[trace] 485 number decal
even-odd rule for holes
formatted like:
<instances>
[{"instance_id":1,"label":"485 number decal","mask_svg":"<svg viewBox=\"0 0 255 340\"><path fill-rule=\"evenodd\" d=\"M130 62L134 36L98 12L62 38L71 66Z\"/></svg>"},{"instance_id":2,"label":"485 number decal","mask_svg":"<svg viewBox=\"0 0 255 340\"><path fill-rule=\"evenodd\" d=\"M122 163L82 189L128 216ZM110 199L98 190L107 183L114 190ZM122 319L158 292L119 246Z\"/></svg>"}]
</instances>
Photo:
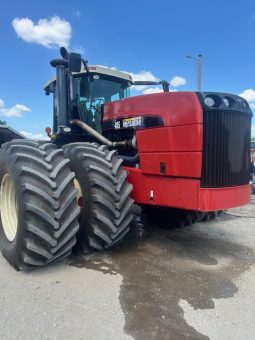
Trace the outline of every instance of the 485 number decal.
<instances>
[{"instance_id":1,"label":"485 number decal","mask_svg":"<svg viewBox=\"0 0 255 340\"><path fill-rule=\"evenodd\" d=\"M130 118L120 118L109 120L103 122L103 129L105 130L112 129L116 130L123 129L140 129L152 127L156 127L163 126L164 124L162 117L149 115L151 116L138 116Z\"/></svg>"}]
</instances>

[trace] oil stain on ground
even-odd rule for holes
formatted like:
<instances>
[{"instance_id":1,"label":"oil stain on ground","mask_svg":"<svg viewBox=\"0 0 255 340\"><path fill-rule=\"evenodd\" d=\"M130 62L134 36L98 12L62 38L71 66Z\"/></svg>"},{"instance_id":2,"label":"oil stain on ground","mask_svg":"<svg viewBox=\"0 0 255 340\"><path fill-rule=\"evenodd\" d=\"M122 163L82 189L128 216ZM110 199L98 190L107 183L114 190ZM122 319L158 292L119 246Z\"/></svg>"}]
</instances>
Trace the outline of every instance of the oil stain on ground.
<instances>
[{"instance_id":1,"label":"oil stain on ground","mask_svg":"<svg viewBox=\"0 0 255 340\"><path fill-rule=\"evenodd\" d=\"M125 331L136 339L208 339L186 323L183 311L179 305L180 299L185 300L196 309L209 309L214 308L213 299L227 298L231 297L237 292L237 288L232 281L249 268L251 264L255 262L255 258L252 250L237 244L222 240L220 234L215 232L208 232L207 226L203 232L191 226L184 229L179 229L169 225L169 229L148 226L147 236L143 241L130 237L122 246L103 254L97 254L89 258L75 257L70 260L69 265L101 271L106 274L114 275L118 273L122 275L123 279L119 297L122 309L125 316ZM210 223L210 230L215 229L220 220Z\"/></svg>"}]
</instances>

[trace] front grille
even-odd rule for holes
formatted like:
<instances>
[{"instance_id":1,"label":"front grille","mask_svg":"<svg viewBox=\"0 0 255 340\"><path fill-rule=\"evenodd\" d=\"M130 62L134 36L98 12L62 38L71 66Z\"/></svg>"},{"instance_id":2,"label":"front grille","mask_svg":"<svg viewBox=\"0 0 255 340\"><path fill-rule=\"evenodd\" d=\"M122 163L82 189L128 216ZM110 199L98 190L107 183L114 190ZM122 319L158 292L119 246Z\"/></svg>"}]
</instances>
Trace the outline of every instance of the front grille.
<instances>
[{"instance_id":1,"label":"front grille","mask_svg":"<svg viewBox=\"0 0 255 340\"><path fill-rule=\"evenodd\" d=\"M220 110L205 110L203 116L203 157L202 170L201 187L225 187L243 185L249 183L249 166L250 160L249 156L250 144L250 137L251 115L243 112Z\"/></svg>"}]
</instances>

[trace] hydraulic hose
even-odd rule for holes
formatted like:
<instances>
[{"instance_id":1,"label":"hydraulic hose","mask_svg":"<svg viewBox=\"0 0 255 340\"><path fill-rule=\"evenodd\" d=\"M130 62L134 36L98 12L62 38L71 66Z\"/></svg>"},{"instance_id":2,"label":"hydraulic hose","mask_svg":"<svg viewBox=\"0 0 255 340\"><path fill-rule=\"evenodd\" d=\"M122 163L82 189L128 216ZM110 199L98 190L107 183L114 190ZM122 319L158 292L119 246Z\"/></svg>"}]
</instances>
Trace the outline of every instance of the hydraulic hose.
<instances>
[{"instance_id":1,"label":"hydraulic hose","mask_svg":"<svg viewBox=\"0 0 255 340\"><path fill-rule=\"evenodd\" d=\"M122 155L118 154L117 156L123 160L123 165L134 165L139 163L139 154L137 153L133 156Z\"/></svg>"}]
</instances>

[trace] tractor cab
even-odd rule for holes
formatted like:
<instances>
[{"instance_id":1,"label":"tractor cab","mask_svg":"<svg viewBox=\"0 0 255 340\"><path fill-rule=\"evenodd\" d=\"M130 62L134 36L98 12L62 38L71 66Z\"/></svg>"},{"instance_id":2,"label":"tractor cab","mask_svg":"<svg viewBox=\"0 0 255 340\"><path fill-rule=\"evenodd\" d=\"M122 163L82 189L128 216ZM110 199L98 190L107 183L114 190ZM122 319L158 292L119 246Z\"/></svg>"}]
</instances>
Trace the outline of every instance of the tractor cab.
<instances>
[{"instance_id":1,"label":"tractor cab","mask_svg":"<svg viewBox=\"0 0 255 340\"><path fill-rule=\"evenodd\" d=\"M113 69L101 66L90 65L81 69L81 72L72 72L72 118L79 119L93 128L100 133L102 132L103 106L106 102L107 103L126 98L130 96L130 88L133 83L130 75L126 73L117 71ZM57 109L58 104L56 86L56 78L54 78L48 82L44 90L45 90L46 94L53 93L54 111L54 118L53 133L56 133L58 128Z\"/></svg>"},{"instance_id":2,"label":"tractor cab","mask_svg":"<svg viewBox=\"0 0 255 340\"><path fill-rule=\"evenodd\" d=\"M44 89L47 95L53 93L54 100L53 119L53 133L51 137L55 136L57 144L61 145L57 141L58 139L62 143L80 140L81 134L83 134L83 141L86 135L87 141L92 141L91 136L92 130L84 135L84 130L76 127L82 123L86 124L85 131L89 126L96 132L102 135L102 124L104 112L104 104L130 97L130 87L133 85L139 86L156 85L161 85L164 92L169 92L169 84L166 80L156 81L133 81L131 76L127 73L118 71L114 69L101 66L88 65L86 61L77 53L70 53L62 46L60 53L63 59L52 59L51 64L56 70L56 77L49 81ZM71 122L75 123L75 127Z\"/></svg>"}]
</instances>

